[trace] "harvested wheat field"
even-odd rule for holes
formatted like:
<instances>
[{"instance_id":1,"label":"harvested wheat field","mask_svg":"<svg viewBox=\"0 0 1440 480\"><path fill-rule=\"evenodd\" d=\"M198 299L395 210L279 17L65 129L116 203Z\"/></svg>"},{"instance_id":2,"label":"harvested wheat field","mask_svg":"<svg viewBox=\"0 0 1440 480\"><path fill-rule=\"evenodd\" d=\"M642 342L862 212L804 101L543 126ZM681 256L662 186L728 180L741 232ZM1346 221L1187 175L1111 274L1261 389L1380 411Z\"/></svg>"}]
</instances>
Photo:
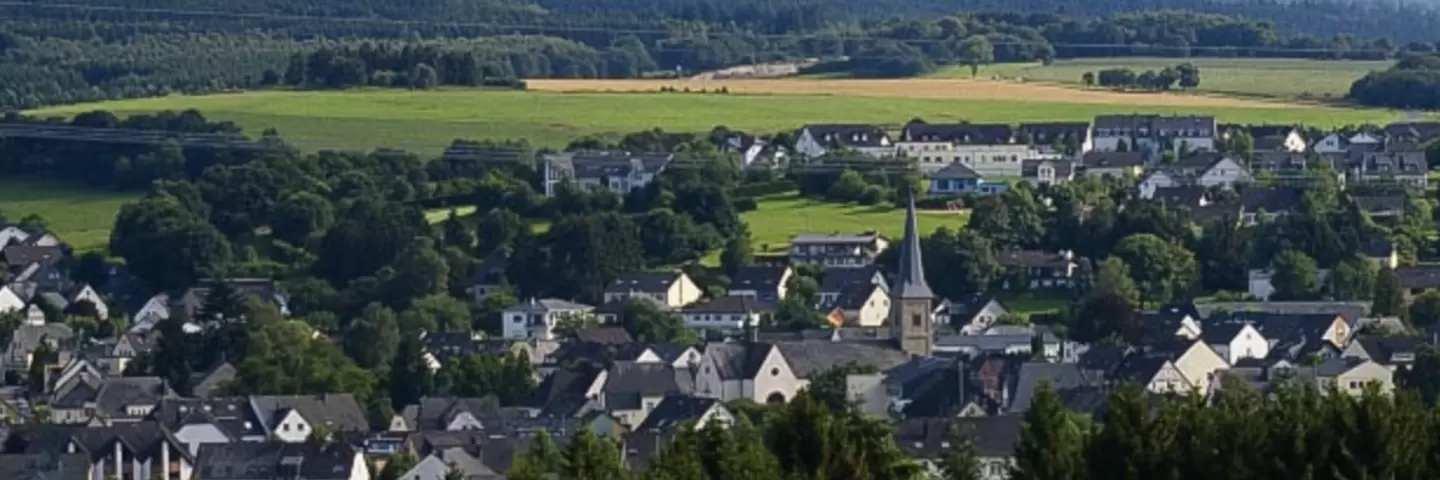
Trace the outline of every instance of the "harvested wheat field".
<instances>
[{"instance_id":1,"label":"harvested wheat field","mask_svg":"<svg viewBox=\"0 0 1440 480\"><path fill-rule=\"evenodd\" d=\"M634 92L659 92L664 86L679 90L714 91L724 87L730 94L829 95L923 98L955 100L998 100L1058 103L1137 105L1176 107L1295 108L1293 103L1245 99L1206 95L1096 90L1083 90L1050 84L1031 84L1015 82L950 78L919 78L915 79L740 79L708 80L654 79L633 80L575 79L539 79L526 81L529 91L573 93Z\"/></svg>"}]
</instances>

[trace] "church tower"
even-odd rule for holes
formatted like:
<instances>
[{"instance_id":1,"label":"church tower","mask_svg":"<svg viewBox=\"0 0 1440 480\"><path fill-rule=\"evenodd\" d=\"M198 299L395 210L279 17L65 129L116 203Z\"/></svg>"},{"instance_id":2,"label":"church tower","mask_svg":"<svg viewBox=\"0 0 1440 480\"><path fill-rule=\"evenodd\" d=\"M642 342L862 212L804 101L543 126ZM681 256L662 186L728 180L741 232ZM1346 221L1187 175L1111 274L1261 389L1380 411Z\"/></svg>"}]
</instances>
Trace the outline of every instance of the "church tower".
<instances>
[{"instance_id":1,"label":"church tower","mask_svg":"<svg viewBox=\"0 0 1440 480\"><path fill-rule=\"evenodd\" d=\"M934 295L925 278L913 194L907 194L905 234L900 244L899 272L890 290L891 311L889 320L893 336L898 343L900 349L911 355L932 356L934 336L931 314Z\"/></svg>"}]
</instances>

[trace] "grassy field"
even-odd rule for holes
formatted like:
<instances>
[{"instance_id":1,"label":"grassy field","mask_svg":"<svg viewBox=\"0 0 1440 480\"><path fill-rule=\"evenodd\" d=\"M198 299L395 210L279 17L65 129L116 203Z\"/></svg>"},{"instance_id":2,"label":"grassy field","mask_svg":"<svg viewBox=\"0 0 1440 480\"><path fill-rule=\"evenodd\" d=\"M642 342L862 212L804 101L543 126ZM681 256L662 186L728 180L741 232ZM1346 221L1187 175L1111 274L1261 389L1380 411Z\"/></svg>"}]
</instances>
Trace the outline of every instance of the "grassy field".
<instances>
[{"instance_id":1,"label":"grassy field","mask_svg":"<svg viewBox=\"0 0 1440 480\"><path fill-rule=\"evenodd\" d=\"M1369 72L1389 68L1391 61L1324 61L1293 59L1217 58L1163 58L1125 57L1058 60L1048 66L1035 63L993 65L981 68L978 76L984 78L997 77L1079 85L1083 74L1109 68L1129 68L1138 72L1161 69L1188 61L1200 69L1201 82L1198 91L1206 93L1288 99L1299 98L1322 99L1343 97L1354 81ZM969 77L970 69L957 67L937 72L938 77Z\"/></svg>"},{"instance_id":2,"label":"grassy field","mask_svg":"<svg viewBox=\"0 0 1440 480\"><path fill-rule=\"evenodd\" d=\"M42 116L67 116L100 108L123 114L194 108L214 119L235 121L253 134L274 127L288 140L302 148L367 150L379 147L395 147L435 155L454 138L491 139L525 138L541 146L559 147L579 136L617 134L659 127L667 130L702 132L719 125L759 132L791 130L807 123L863 122L897 126L917 116L932 121L1004 122L1086 120L1103 113L1189 113L1217 115L1224 123L1303 123L1322 126L1387 121L1401 117L1397 111L1339 108L1192 95L1138 94L1077 90L1058 86L953 79L871 80L789 80L726 81L731 94L654 93L664 81L535 81L531 92L452 89L435 91L373 90L311 92L269 91L196 97L178 96L65 106L30 112ZM717 88L723 82L709 82L709 89Z\"/></svg>"},{"instance_id":3,"label":"grassy field","mask_svg":"<svg viewBox=\"0 0 1440 480\"><path fill-rule=\"evenodd\" d=\"M795 194L761 197L756 210L743 213L742 220L747 223L752 235L752 248L757 253L778 253L786 250L791 238L797 234L806 232L819 233L857 233L869 230L877 230L889 238L895 239L903 236L904 210L890 205L866 206L818 202L802 198ZM919 229L926 235L943 225L958 230L968 222L968 215L949 212L922 212L918 215Z\"/></svg>"},{"instance_id":4,"label":"grassy field","mask_svg":"<svg viewBox=\"0 0 1440 480\"><path fill-rule=\"evenodd\" d=\"M47 220L52 231L63 241L69 244L78 251L102 250L106 248L116 215L124 204L137 198L134 194L99 191L79 186L42 180L6 178L0 180L0 211L11 221L18 221L29 214L38 214Z\"/></svg>"}]
</instances>

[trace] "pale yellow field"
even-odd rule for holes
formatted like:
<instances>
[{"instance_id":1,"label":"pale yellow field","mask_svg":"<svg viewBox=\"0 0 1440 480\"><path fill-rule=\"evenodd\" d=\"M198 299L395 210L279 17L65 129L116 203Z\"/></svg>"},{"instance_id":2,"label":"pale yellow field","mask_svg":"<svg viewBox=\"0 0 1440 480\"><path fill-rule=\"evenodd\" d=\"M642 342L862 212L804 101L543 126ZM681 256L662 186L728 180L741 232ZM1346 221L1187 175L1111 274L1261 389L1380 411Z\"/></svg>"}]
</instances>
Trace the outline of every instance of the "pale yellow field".
<instances>
[{"instance_id":1,"label":"pale yellow field","mask_svg":"<svg viewBox=\"0 0 1440 480\"><path fill-rule=\"evenodd\" d=\"M677 90L688 88L693 92L718 90L722 87L735 94L820 95L925 98L956 100L1002 100L1047 103L1101 104L1182 107L1294 108L1295 102L1268 101L1204 95L1144 92L1120 92L1104 90L1085 90L1055 85L972 79L946 78L910 78L893 80L875 79L728 79L720 80L638 79L599 80L595 79L544 79L526 80L529 91L583 93L612 92L659 92L662 87L671 87Z\"/></svg>"}]
</instances>

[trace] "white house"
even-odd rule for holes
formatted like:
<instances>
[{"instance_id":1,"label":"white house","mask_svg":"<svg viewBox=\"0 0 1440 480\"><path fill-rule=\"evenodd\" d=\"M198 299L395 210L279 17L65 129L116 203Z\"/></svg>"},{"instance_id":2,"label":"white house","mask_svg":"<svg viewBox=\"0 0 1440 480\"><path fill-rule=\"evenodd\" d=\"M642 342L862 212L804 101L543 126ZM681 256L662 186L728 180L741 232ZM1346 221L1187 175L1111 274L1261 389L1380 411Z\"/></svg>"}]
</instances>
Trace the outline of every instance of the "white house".
<instances>
[{"instance_id":1,"label":"white house","mask_svg":"<svg viewBox=\"0 0 1440 480\"><path fill-rule=\"evenodd\" d=\"M895 155L895 149L890 137L882 130L874 125L852 124L830 124L826 125L817 124L803 126L796 136L795 151L801 156L811 158L819 157L838 149L854 150L876 158L891 157Z\"/></svg>"},{"instance_id":2,"label":"white house","mask_svg":"<svg viewBox=\"0 0 1440 480\"><path fill-rule=\"evenodd\" d=\"M1157 189L1164 188L1169 188L1180 186L1181 182L1176 179L1174 174L1168 171L1161 169L1156 169L1145 175L1138 186L1140 199L1152 199Z\"/></svg>"},{"instance_id":3,"label":"white house","mask_svg":"<svg viewBox=\"0 0 1440 480\"><path fill-rule=\"evenodd\" d=\"M15 243L23 242L28 238L29 234L16 226L10 225L11 226L0 227L0 250L14 242Z\"/></svg>"},{"instance_id":4,"label":"white house","mask_svg":"<svg viewBox=\"0 0 1440 480\"><path fill-rule=\"evenodd\" d=\"M88 302L93 305L97 314L100 319L108 319L108 307L101 296L90 285L82 285L74 291L68 300L70 304L75 304L81 302Z\"/></svg>"},{"instance_id":5,"label":"white house","mask_svg":"<svg viewBox=\"0 0 1440 480\"><path fill-rule=\"evenodd\" d=\"M1096 116L1093 123L1094 151L1133 151L1156 157L1164 150L1183 151L1199 151L1214 150L1217 125L1213 116L1112 115Z\"/></svg>"},{"instance_id":6,"label":"white house","mask_svg":"<svg viewBox=\"0 0 1440 480\"><path fill-rule=\"evenodd\" d=\"M621 273L603 292L605 303L609 304L638 296L647 297L666 307L677 308L688 305L698 300L704 292L700 288L688 275L680 271L646 271Z\"/></svg>"},{"instance_id":7,"label":"white house","mask_svg":"<svg viewBox=\"0 0 1440 480\"><path fill-rule=\"evenodd\" d=\"M0 288L0 314L17 312L25 308L26 304L25 300L11 287L7 285Z\"/></svg>"},{"instance_id":8,"label":"white house","mask_svg":"<svg viewBox=\"0 0 1440 480\"><path fill-rule=\"evenodd\" d=\"M1347 152L1348 141L1338 133L1331 133L1312 143L1310 147L1310 151L1321 154L1333 154Z\"/></svg>"},{"instance_id":9,"label":"white house","mask_svg":"<svg viewBox=\"0 0 1440 480\"><path fill-rule=\"evenodd\" d=\"M1248 169L1229 156L1224 156L1217 160L1202 171L1196 182L1200 186L1208 187L1221 186L1227 188L1233 188L1237 183L1254 181Z\"/></svg>"},{"instance_id":10,"label":"white house","mask_svg":"<svg viewBox=\"0 0 1440 480\"><path fill-rule=\"evenodd\" d=\"M681 310L682 319L688 328L700 330L713 330L732 333L741 331L748 326L758 328L764 315L774 310L776 303L758 301L753 297L732 295L692 305Z\"/></svg>"},{"instance_id":11,"label":"white house","mask_svg":"<svg viewBox=\"0 0 1440 480\"><path fill-rule=\"evenodd\" d=\"M634 155L624 152L566 152L568 153L542 155L539 160L543 181L543 193L548 197L553 197L561 183L573 182L582 189L589 190L605 188L621 196L646 187L658 175L668 167L674 156L670 154L650 154Z\"/></svg>"},{"instance_id":12,"label":"white house","mask_svg":"<svg viewBox=\"0 0 1440 480\"><path fill-rule=\"evenodd\" d=\"M1248 358L1262 359L1267 358L1270 352L1270 343L1253 325L1246 323L1227 323L1229 324L1213 325L1204 329L1201 336L1208 345L1229 364L1233 365L1240 360Z\"/></svg>"},{"instance_id":13,"label":"white house","mask_svg":"<svg viewBox=\"0 0 1440 480\"><path fill-rule=\"evenodd\" d=\"M514 340L527 340L533 338L541 340L555 340L554 330L560 321L570 316L588 314L595 309L590 306L557 299L533 299L502 311L504 338Z\"/></svg>"}]
</instances>

